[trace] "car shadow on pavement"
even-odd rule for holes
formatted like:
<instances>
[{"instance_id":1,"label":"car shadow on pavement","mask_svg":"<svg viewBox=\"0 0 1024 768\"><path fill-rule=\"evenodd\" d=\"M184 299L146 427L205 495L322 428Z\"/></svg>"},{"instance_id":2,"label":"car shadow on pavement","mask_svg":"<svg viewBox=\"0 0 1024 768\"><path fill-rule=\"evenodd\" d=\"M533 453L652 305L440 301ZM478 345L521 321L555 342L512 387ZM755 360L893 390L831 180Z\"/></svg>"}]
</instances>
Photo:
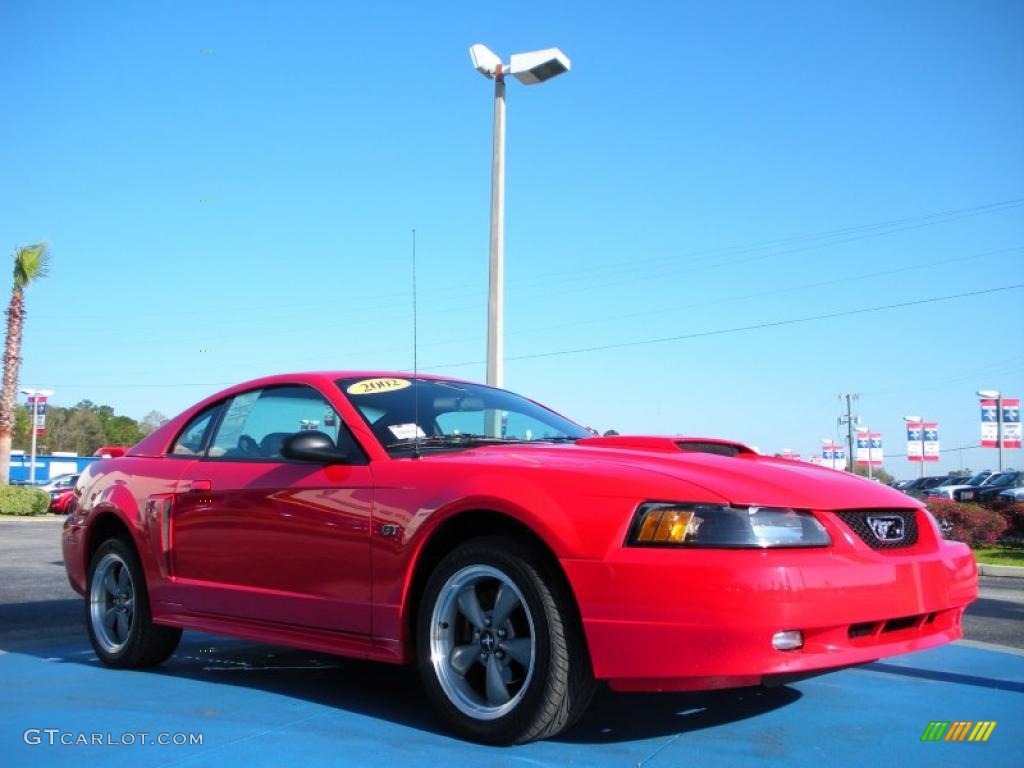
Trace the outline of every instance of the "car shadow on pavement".
<instances>
[{"instance_id":1,"label":"car shadow on pavement","mask_svg":"<svg viewBox=\"0 0 1024 768\"><path fill-rule=\"evenodd\" d=\"M599 690L585 715L575 727L555 739L567 743L594 744L628 741L682 734L756 717L796 702L802 695L797 689L785 686L770 688L750 688L702 692L642 694L634 693L620 694L603 687Z\"/></svg>"},{"instance_id":2,"label":"car shadow on pavement","mask_svg":"<svg viewBox=\"0 0 1024 768\"><path fill-rule=\"evenodd\" d=\"M186 631L175 654L161 666L133 673L195 680L210 684L237 686L264 691L387 721L428 732L448 735L433 715L415 668L346 658ZM749 689L697 693L617 694L602 686L580 723L556 739L566 743L614 743L654 737L671 736L752 718L795 702L802 695L795 688ZM24 644L17 652L67 664L100 666L86 641L55 649L52 643ZM65 603L75 603L74 612L80 617L81 601L58 601L63 614L73 608ZM46 610L22 608L20 612L33 616L43 616Z\"/></svg>"},{"instance_id":3,"label":"car shadow on pavement","mask_svg":"<svg viewBox=\"0 0 1024 768\"><path fill-rule=\"evenodd\" d=\"M890 664L879 662L874 662L863 667L865 670L900 676L988 688L1019 693L1024 693L1024 683L971 675Z\"/></svg>"}]
</instances>

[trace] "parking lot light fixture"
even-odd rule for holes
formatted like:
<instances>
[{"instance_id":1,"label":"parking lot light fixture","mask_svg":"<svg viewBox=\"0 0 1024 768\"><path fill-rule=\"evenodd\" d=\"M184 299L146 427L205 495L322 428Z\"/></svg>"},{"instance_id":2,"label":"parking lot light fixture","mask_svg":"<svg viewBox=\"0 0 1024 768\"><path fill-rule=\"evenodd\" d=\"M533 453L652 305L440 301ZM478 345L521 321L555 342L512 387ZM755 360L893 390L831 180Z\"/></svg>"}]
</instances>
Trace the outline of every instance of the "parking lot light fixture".
<instances>
[{"instance_id":1,"label":"parking lot light fixture","mask_svg":"<svg viewBox=\"0 0 1024 768\"><path fill-rule=\"evenodd\" d=\"M39 400L40 397L47 397L53 394L53 390L28 388L21 388L20 392L32 398L31 435L30 465L29 474L29 483L34 485L35 479L36 458L37 446L37 427Z\"/></svg>"},{"instance_id":2,"label":"parking lot light fixture","mask_svg":"<svg viewBox=\"0 0 1024 768\"><path fill-rule=\"evenodd\" d=\"M511 55L509 64L503 64L499 56L482 44L474 44L469 51L474 68L484 76L495 81L490 235L486 383L500 388L503 384L503 323L504 211L505 117L505 75L510 74L526 85L541 83L569 71L572 62L558 47Z\"/></svg>"}]
</instances>

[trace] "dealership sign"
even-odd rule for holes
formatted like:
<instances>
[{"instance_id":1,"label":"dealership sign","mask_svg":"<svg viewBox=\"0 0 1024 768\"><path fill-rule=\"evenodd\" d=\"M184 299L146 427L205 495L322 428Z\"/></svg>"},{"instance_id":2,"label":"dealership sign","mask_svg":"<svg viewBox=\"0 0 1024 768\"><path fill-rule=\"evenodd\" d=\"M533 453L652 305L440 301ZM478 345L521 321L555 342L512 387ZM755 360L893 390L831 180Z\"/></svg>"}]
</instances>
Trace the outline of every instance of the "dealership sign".
<instances>
[{"instance_id":1,"label":"dealership sign","mask_svg":"<svg viewBox=\"0 0 1024 768\"><path fill-rule=\"evenodd\" d=\"M46 404L47 396L43 395L29 395L27 399L27 404L30 411L34 411L35 417L34 427L37 435L43 435L45 432L45 424Z\"/></svg>"},{"instance_id":2,"label":"dealership sign","mask_svg":"<svg viewBox=\"0 0 1024 768\"><path fill-rule=\"evenodd\" d=\"M1002 435L1004 448L1020 448L1022 444L1022 436L1020 414L1020 399L1003 398L1001 402L1002 408ZM998 437L999 429L998 416L999 400L986 398L980 400L981 410L981 447L998 447Z\"/></svg>"},{"instance_id":3,"label":"dealership sign","mask_svg":"<svg viewBox=\"0 0 1024 768\"><path fill-rule=\"evenodd\" d=\"M940 445L938 433L938 426L936 422L907 422L907 458L911 461L939 461Z\"/></svg>"},{"instance_id":4,"label":"dealership sign","mask_svg":"<svg viewBox=\"0 0 1024 768\"><path fill-rule=\"evenodd\" d=\"M845 468L846 464L845 449L841 443L835 443L831 441L824 441L822 445L821 461L819 465L831 468L841 470Z\"/></svg>"},{"instance_id":5,"label":"dealership sign","mask_svg":"<svg viewBox=\"0 0 1024 768\"><path fill-rule=\"evenodd\" d=\"M870 445L869 458L870 456L870 463L874 466L883 466L883 442L881 433L869 433Z\"/></svg>"},{"instance_id":6,"label":"dealership sign","mask_svg":"<svg viewBox=\"0 0 1024 768\"><path fill-rule=\"evenodd\" d=\"M882 435L880 433L862 432L857 435L856 461L858 465L864 465L881 466L883 462Z\"/></svg>"}]
</instances>

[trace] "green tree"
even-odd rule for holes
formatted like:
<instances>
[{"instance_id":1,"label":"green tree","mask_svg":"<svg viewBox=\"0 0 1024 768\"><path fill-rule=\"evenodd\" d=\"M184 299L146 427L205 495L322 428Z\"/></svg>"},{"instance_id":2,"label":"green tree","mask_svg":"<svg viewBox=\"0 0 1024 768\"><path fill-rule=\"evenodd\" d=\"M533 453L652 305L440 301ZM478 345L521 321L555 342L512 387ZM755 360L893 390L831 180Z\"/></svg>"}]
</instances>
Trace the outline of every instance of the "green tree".
<instances>
[{"instance_id":1,"label":"green tree","mask_svg":"<svg viewBox=\"0 0 1024 768\"><path fill-rule=\"evenodd\" d=\"M872 467L872 477L879 480L882 484L889 484L896 479L884 469L880 467ZM867 477L868 475L867 466L858 464L855 464L854 473L860 476Z\"/></svg>"},{"instance_id":2,"label":"green tree","mask_svg":"<svg viewBox=\"0 0 1024 768\"><path fill-rule=\"evenodd\" d=\"M31 427L31 416L29 410L26 406L20 405L16 407L15 418L15 425L12 444L12 449L28 450L30 445L31 435L30 431Z\"/></svg>"},{"instance_id":3,"label":"green tree","mask_svg":"<svg viewBox=\"0 0 1024 768\"><path fill-rule=\"evenodd\" d=\"M104 445L130 446L140 441L144 435L136 421L128 416L113 416L102 423L104 434Z\"/></svg>"},{"instance_id":4,"label":"green tree","mask_svg":"<svg viewBox=\"0 0 1024 768\"><path fill-rule=\"evenodd\" d=\"M144 416L142 420L138 425L143 435L147 435L167 422L168 418L162 413L156 410L152 410Z\"/></svg>"},{"instance_id":5,"label":"green tree","mask_svg":"<svg viewBox=\"0 0 1024 768\"><path fill-rule=\"evenodd\" d=\"M3 382L0 391L0 485L9 484L10 454L15 427L16 399L21 360L22 335L26 315L24 293L28 286L47 275L49 264L49 247L43 243L17 248L13 254L13 284L7 314L7 325L3 364Z\"/></svg>"},{"instance_id":6,"label":"green tree","mask_svg":"<svg viewBox=\"0 0 1024 768\"><path fill-rule=\"evenodd\" d=\"M70 411L67 421L67 431L63 441L63 447L53 449L72 451L84 456L92 455L98 447L104 443L104 432L103 425L98 415L93 411L77 408Z\"/></svg>"}]
</instances>

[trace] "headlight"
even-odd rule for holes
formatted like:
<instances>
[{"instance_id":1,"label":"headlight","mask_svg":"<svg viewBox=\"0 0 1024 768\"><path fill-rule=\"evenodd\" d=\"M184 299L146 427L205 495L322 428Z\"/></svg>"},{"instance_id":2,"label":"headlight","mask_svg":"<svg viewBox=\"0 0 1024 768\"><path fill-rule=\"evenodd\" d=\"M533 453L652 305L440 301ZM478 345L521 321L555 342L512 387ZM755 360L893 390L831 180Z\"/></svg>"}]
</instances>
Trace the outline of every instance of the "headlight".
<instances>
[{"instance_id":1,"label":"headlight","mask_svg":"<svg viewBox=\"0 0 1024 768\"><path fill-rule=\"evenodd\" d=\"M672 546L706 548L819 547L830 545L830 538L816 518L808 512L786 508L766 507L734 507L726 505L686 504L659 502L650 502L639 505L626 543L630 546Z\"/></svg>"}]
</instances>

